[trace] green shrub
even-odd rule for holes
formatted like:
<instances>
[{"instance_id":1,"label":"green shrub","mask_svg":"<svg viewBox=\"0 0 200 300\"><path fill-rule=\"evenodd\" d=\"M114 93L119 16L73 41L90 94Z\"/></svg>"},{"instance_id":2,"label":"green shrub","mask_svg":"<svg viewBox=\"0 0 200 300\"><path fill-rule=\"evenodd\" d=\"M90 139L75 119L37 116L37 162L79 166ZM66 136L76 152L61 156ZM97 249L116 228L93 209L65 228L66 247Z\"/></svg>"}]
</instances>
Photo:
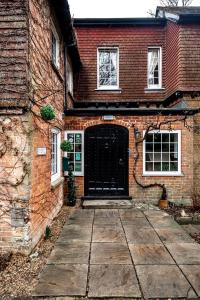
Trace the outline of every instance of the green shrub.
<instances>
[{"instance_id":1,"label":"green shrub","mask_svg":"<svg viewBox=\"0 0 200 300\"><path fill-rule=\"evenodd\" d=\"M55 117L55 112L51 105L47 105L43 106L40 110L41 116L43 119L43 120L50 121L48 120L53 120Z\"/></svg>"}]
</instances>

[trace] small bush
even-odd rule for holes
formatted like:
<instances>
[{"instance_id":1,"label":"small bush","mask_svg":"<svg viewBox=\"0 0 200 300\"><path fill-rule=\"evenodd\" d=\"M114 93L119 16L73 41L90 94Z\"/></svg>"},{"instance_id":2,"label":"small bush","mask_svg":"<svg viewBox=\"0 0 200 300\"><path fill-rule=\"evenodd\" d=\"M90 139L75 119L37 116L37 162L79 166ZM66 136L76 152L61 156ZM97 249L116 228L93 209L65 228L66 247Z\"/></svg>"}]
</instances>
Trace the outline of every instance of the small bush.
<instances>
[{"instance_id":1,"label":"small bush","mask_svg":"<svg viewBox=\"0 0 200 300\"><path fill-rule=\"evenodd\" d=\"M46 105L44 106L40 109L41 117L44 118L42 119L47 121L52 120L55 118L55 112L53 108L49 105Z\"/></svg>"}]
</instances>

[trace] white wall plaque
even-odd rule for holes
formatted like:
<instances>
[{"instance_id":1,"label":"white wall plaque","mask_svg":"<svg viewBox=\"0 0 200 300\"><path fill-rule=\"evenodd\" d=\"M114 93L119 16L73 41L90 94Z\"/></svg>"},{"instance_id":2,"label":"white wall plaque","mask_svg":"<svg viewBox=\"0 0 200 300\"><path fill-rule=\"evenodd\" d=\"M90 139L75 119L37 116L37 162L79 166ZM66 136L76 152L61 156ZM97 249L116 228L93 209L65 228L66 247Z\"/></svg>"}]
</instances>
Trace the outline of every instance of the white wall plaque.
<instances>
[{"instance_id":1,"label":"white wall plaque","mask_svg":"<svg viewBox=\"0 0 200 300\"><path fill-rule=\"evenodd\" d=\"M112 115L105 115L104 117L103 115L103 120L111 121L115 119L116 118Z\"/></svg>"},{"instance_id":2,"label":"white wall plaque","mask_svg":"<svg viewBox=\"0 0 200 300\"><path fill-rule=\"evenodd\" d=\"M47 151L46 147L40 147L42 148L37 148L37 155L43 156L46 155Z\"/></svg>"}]
</instances>

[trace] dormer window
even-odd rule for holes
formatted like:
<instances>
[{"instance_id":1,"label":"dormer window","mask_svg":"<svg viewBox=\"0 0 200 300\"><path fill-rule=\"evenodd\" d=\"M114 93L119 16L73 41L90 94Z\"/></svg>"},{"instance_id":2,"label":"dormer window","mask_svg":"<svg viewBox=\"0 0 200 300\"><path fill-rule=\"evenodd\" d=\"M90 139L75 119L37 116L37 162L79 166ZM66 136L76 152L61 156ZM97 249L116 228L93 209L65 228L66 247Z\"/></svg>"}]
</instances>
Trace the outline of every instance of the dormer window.
<instances>
[{"instance_id":1,"label":"dormer window","mask_svg":"<svg viewBox=\"0 0 200 300\"><path fill-rule=\"evenodd\" d=\"M98 64L97 71L97 85L98 89L108 90L117 89L119 88L119 61L118 63L119 57L118 52L118 48L112 48L98 48L97 60Z\"/></svg>"},{"instance_id":2,"label":"dormer window","mask_svg":"<svg viewBox=\"0 0 200 300\"><path fill-rule=\"evenodd\" d=\"M60 62L59 51L60 53L60 44L59 37L55 28L55 26L52 26L52 62L55 67L59 68Z\"/></svg>"},{"instance_id":3,"label":"dormer window","mask_svg":"<svg viewBox=\"0 0 200 300\"><path fill-rule=\"evenodd\" d=\"M151 47L153 48L148 48L148 88L151 89L158 89L162 88L162 65L161 52L161 48L159 47Z\"/></svg>"}]
</instances>

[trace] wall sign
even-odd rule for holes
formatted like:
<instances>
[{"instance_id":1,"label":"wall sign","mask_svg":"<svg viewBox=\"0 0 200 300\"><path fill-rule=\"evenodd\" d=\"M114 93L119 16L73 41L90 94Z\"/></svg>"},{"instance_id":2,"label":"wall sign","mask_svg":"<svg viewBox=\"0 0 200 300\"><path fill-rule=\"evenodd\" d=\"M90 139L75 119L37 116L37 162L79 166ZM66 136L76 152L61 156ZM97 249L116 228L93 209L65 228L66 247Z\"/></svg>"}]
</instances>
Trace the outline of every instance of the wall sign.
<instances>
[{"instance_id":1,"label":"wall sign","mask_svg":"<svg viewBox=\"0 0 200 300\"><path fill-rule=\"evenodd\" d=\"M105 115L104 117L103 115L103 120L111 121L115 119L116 118L112 115Z\"/></svg>"},{"instance_id":2,"label":"wall sign","mask_svg":"<svg viewBox=\"0 0 200 300\"><path fill-rule=\"evenodd\" d=\"M42 148L37 148L37 155L42 156L46 155L47 151L46 147L40 147Z\"/></svg>"}]
</instances>

